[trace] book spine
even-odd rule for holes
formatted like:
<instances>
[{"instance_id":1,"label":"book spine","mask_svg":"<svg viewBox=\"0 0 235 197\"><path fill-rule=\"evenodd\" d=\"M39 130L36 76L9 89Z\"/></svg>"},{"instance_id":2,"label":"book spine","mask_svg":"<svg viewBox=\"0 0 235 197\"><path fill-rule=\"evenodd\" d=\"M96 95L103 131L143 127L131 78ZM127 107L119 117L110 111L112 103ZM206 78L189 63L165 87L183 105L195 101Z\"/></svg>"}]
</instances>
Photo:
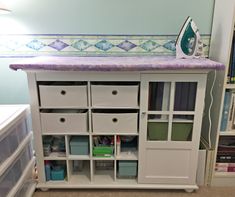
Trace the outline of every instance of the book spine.
<instances>
[{"instance_id":1,"label":"book spine","mask_svg":"<svg viewBox=\"0 0 235 197\"><path fill-rule=\"evenodd\" d=\"M220 131L226 131L227 127L228 117L229 108L231 97L231 93L230 91L226 91L225 93L224 100L223 110L222 114L221 125Z\"/></svg>"},{"instance_id":2,"label":"book spine","mask_svg":"<svg viewBox=\"0 0 235 197\"><path fill-rule=\"evenodd\" d=\"M227 126L226 130L228 131L233 129L234 121L234 110L235 98L235 94L233 93L232 93L229 105L228 116Z\"/></svg>"},{"instance_id":3,"label":"book spine","mask_svg":"<svg viewBox=\"0 0 235 197\"><path fill-rule=\"evenodd\" d=\"M235 39L233 36L233 40L230 56L230 70L229 68L230 72L230 83L234 83L235 81L235 74L234 76L235 72L235 52L234 48L235 44L234 45Z\"/></svg>"}]
</instances>

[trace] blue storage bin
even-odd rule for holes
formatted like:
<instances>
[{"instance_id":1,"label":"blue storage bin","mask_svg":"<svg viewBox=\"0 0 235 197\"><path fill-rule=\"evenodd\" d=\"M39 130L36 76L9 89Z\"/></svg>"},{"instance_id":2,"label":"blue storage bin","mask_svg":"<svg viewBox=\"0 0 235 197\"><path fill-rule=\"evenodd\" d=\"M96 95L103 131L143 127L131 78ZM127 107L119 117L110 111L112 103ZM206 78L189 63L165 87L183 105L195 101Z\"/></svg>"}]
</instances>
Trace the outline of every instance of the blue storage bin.
<instances>
[{"instance_id":1,"label":"blue storage bin","mask_svg":"<svg viewBox=\"0 0 235 197\"><path fill-rule=\"evenodd\" d=\"M119 161L118 164L118 176L121 177L136 177L137 175L137 161Z\"/></svg>"},{"instance_id":2,"label":"blue storage bin","mask_svg":"<svg viewBox=\"0 0 235 197\"><path fill-rule=\"evenodd\" d=\"M70 145L70 154L75 155L88 155L89 153L89 140L88 136L73 136L72 138L71 136Z\"/></svg>"},{"instance_id":3,"label":"blue storage bin","mask_svg":"<svg viewBox=\"0 0 235 197\"><path fill-rule=\"evenodd\" d=\"M65 179L65 175L64 168L59 166L55 166L57 167L53 167L53 169L51 171L51 180L55 180L53 181L60 180L64 180Z\"/></svg>"}]
</instances>

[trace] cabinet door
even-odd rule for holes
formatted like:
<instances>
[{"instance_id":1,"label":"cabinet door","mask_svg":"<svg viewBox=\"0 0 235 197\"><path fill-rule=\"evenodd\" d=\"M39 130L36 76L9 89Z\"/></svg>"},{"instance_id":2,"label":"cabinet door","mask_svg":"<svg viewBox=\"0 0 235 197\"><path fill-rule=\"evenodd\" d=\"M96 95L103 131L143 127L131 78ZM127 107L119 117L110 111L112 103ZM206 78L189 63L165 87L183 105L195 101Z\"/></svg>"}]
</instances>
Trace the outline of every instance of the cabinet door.
<instances>
[{"instance_id":1,"label":"cabinet door","mask_svg":"<svg viewBox=\"0 0 235 197\"><path fill-rule=\"evenodd\" d=\"M200 137L202 116L204 101L206 75L202 74L143 74L141 77L140 120L139 169L139 174L138 179L139 183L179 184L195 184L197 161Z\"/></svg>"}]
</instances>

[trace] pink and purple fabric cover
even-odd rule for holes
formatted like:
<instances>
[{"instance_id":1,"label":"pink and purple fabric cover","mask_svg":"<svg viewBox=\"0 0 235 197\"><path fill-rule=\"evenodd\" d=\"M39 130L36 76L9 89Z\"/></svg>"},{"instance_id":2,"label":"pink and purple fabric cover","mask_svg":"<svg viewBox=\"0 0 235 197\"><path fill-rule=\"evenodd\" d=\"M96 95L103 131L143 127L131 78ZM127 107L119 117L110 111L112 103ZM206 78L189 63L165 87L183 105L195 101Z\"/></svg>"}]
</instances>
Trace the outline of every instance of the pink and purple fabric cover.
<instances>
[{"instance_id":1,"label":"pink and purple fabric cover","mask_svg":"<svg viewBox=\"0 0 235 197\"><path fill-rule=\"evenodd\" d=\"M196 69L211 69L222 70L226 67L222 63L216 62L205 58L185 59L176 59L175 57L161 56L146 56L124 57L59 57L50 56L46 57L27 58L15 63L10 64L10 68L14 70L20 69L25 70L42 70L65 71L140 71L163 70L173 70Z\"/></svg>"}]
</instances>

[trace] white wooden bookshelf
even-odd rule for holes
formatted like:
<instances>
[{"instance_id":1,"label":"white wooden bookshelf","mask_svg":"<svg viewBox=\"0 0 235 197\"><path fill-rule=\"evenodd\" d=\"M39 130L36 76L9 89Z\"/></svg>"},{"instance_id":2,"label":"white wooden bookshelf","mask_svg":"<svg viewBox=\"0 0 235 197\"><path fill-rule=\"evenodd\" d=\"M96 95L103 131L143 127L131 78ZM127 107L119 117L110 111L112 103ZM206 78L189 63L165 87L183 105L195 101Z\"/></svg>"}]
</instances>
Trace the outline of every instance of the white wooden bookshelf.
<instances>
[{"instance_id":1,"label":"white wooden bookshelf","mask_svg":"<svg viewBox=\"0 0 235 197\"><path fill-rule=\"evenodd\" d=\"M210 180L211 185L216 186L235 186L235 172L216 172L215 170L217 151L218 146L220 138L224 137L235 136L235 130L227 131L220 131L224 100L225 90L235 90L235 84L227 84L227 75L229 71L230 60L230 56L233 38L235 21L235 9L234 11L235 1L233 0L224 1L222 0L216 0L215 3L213 22L209 57L213 60L223 63L226 67L225 71L217 72L215 86L213 94L214 98L214 101L212 113L212 131L211 135L212 147L210 148L214 150L213 160L210 167L211 171L209 172ZM213 81L213 76L209 76L209 80Z\"/></svg>"}]
</instances>

